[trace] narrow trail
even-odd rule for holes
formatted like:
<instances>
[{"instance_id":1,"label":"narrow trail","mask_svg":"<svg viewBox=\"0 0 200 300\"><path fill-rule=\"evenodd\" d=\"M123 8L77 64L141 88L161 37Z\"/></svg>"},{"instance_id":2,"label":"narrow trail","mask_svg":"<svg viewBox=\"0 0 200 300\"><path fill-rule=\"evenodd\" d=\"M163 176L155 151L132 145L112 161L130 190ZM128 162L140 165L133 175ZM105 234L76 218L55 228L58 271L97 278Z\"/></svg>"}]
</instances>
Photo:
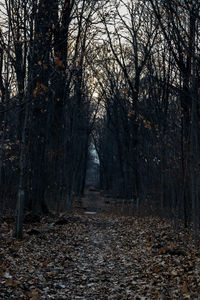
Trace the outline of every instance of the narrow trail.
<instances>
[{"instance_id":1,"label":"narrow trail","mask_svg":"<svg viewBox=\"0 0 200 300\"><path fill-rule=\"evenodd\" d=\"M2 243L0 247L0 300L11 299L25 299L39 300L55 299L110 300L133 299L137 300L196 299L200 299L200 260L192 246L188 247L190 232L180 232L178 237L169 223L157 218L142 218L127 216L128 209L124 210L125 216L119 214L123 209L119 206L115 211L111 209L110 200L103 198L97 191L91 191L77 206L71 214L62 215L59 220L64 220L63 225L59 224L57 219L51 220L43 220L43 224L35 224L34 228L41 229L39 234L28 235L28 231L33 228L33 224L25 226L24 240L20 241L13 240L11 225L6 232L5 226L0 228ZM42 228L53 221L53 225L49 231L42 230Z\"/></svg>"},{"instance_id":2,"label":"narrow trail","mask_svg":"<svg viewBox=\"0 0 200 300\"><path fill-rule=\"evenodd\" d=\"M117 199L112 198L109 194L101 194L101 191L94 189L90 189L92 190L86 190L84 198L82 198L80 203L76 206L76 210L81 211L83 212L87 210L88 211L99 213L122 216L132 216L134 211L133 203L129 200Z\"/></svg>"}]
</instances>

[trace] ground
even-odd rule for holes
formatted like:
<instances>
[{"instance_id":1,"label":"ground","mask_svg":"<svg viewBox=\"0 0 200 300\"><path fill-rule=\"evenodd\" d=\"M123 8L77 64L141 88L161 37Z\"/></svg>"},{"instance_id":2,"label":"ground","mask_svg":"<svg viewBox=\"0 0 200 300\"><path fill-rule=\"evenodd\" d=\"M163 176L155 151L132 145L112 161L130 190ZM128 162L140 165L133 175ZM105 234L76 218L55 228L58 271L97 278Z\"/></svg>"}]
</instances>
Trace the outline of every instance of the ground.
<instances>
[{"instance_id":1,"label":"ground","mask_svg":"<svg viewBox=\"0 0 200 300\"><path fill-rule=\"evenodd\" d=\"M169 221L164 221L155 217L148 217L130 216L130 209L118 205L118 209L111 204L111 199L99 197L98 193L94 191L88 194L82 203L78 203L72 212L42 219L41 223L28 224L24 225L24 238L20 241L15 240L12 235L13 231L13 223L3 219L0 229L2 243L0 247L0 299L79 299L103 299L161 299L200 299L200 257L193 245L190 230L180 230L178 235Z\"/></svg>"}]
</instances>

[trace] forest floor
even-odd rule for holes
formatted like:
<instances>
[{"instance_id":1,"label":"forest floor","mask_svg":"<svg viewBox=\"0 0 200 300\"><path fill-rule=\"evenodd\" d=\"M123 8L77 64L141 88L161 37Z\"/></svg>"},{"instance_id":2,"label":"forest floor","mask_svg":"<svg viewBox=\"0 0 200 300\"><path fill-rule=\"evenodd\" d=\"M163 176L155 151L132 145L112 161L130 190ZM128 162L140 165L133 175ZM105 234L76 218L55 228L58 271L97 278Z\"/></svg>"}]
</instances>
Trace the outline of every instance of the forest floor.
<instances>
[{"instance_id":1,"label":"forest floor","mask_svg":"<svg viewBox=\"0 0 200 300\"><path fill-rule=\"evenodd\" d=\"M125 215L121 209L114 211L110 205L110 201L98 196L98 192L90 192L83 201L82 205L79 205L70 213L43 219L39 223L24 224L24 240L18 241L13 238L13 223L4 217L0 225L0 299L30 299L34 300L43 299L103 299L136 299L157 299L161 300L170 299L200 299L200 257L193 245L190 230L180 230L177 235L169 222L153 217L135 217Z\"/></svg>"}]
</instances>

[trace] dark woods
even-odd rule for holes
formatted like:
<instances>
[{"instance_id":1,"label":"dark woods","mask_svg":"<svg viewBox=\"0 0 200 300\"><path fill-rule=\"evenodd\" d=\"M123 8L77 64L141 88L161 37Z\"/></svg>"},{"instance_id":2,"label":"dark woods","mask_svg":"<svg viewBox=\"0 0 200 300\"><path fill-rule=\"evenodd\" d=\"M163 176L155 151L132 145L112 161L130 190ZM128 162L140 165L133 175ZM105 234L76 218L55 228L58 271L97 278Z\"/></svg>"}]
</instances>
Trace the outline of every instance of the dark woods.
<instances>
[{"instance_id":1,"label":"dark woods","mask_svg":"<svg viewBox=\"0 0 200 300\"><path fill-rule=\"evenodd\" d=\"M7 68L5 76L2 68L2 90L1 117L2 126L1 135L2 162L1 173L1 194L2 206L14 206L17 198L17 216L18 228L22 222L23 206L34 212L47 213L50 207L61 209L69 204L72 193L80 196L83 192L86 172L89 135L92 127L92 110L90 101L91 95L87 88L91 75L86 74L85 63L85 58L88 46L88 38L90 30L90 20L95 8L93 4L86 1L42 1L7 1L6 6L8 25L6 33L2 32L1 47L4 60L4 68ZM3 94L6 89L6 100Z\"/></svg>"},{"instance_id":2,"label":"dark woods","mask_svg":"<svg viewBox=\"0 0 200 300\"><path fill-rule=\"evenodd\" d=\"M199 2L191 0L176 1L142 0L133 1L56 0L33 0L19 1L6 0L3 10L0 40L0 89L1 93L0 114L1 119L0 176L1 209L16 207L18 237L21 233L24 205L29 211L47 213L49 209L63 210L69 207L73 198L83 196L87 168L90 155L89 146L94 143L100 162L100 188L117 198L134 199L138 212L146 207L157 213L166 212L168 216L172 216L178 226L178 220L183 220L186 226L193 220L196 239L198 235L200 212L199 202L200 164L199 133L200 110L199 103L200 90L199 21Z\"/></svg>"}]
</instances>

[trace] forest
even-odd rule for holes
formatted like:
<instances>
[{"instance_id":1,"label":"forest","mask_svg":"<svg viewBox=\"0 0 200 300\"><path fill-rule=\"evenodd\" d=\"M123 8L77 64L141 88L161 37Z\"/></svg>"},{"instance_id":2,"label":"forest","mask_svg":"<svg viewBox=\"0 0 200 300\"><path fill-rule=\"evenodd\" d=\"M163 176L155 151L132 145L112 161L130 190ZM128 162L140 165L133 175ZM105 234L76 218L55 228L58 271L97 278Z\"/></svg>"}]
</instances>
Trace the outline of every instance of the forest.
<instances>
[{"instance_id":1,"label":"forest","mask_svg":"<svg viewBox=\"0 0 200 300\"><path fill-rule=\"evenodd\" d=\"M87 174L89 166L92 162L92 150L98 155L98 185L94 188L111 199L114 207L120 199L127 203L133 203L132 216L160 218L161 222L169 219L177 232L191 228L191 238L199 248L200 210L200 31L200 0L2 0L0 4L0 211L0 220L9 215L14 215L14 236L19 239L23 237L23 224L27 212L33 216L50 216L54 213L70 212L76 202L80 203L87 189ZM38 297L29 299L50 299ZM90 299L108 299L99 297ZM195 298L176 298L180 299L197 299Z\"/></svg>"}]
</instances>

